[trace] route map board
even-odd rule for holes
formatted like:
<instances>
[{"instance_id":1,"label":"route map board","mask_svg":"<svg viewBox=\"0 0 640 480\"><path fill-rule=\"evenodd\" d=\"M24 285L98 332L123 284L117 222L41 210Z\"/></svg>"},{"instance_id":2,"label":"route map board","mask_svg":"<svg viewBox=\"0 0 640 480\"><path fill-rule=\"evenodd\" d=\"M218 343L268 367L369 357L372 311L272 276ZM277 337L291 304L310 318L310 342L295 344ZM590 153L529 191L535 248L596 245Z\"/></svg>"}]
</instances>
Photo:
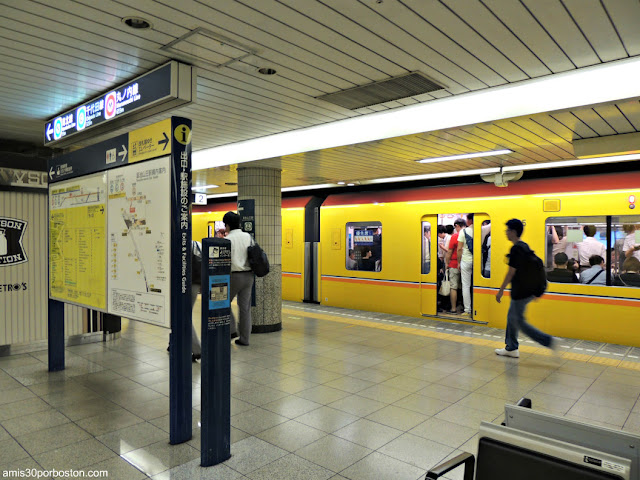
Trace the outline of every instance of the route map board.
<instances>
[{"instance_id":1,"label":"route map board","mask_svg":"<svg viewBox=\"0 0 640 480\"><path fill-rule=\"evenodd\" d=\"M108 313L144 321L166 327L170 326L170 156L115 169L108 171L108 243Z\"/></svg>"},{"instance_id":2,"label":"route map board","mask_svg":"<svg viewBox=\"0 0 640 480\"><path fill-rule=\"evenodd\" d=\"M84 305L100 310L106 310L106 273L105 268L106 250L106 172L58 183L50 189L49 196L50 218L50 264L49 268L50 284L50 295L65 302Z\"/></svg>"}]
</instances>

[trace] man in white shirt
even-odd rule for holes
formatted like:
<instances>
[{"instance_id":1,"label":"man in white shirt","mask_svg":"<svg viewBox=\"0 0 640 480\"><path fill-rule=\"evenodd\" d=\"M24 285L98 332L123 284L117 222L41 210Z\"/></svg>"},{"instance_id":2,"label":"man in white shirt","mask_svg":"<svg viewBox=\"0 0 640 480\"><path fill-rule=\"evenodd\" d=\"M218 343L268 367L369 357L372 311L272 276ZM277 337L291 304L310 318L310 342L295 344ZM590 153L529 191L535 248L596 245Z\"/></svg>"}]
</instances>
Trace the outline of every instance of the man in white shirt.
<instances>
[{"instance_id":1,"label":"man in white shirt","mask_svg":"<svg viewBox=\"0 0 640 480\"><path fill-rule=\"evenodd\" d=\"M597 255L603 258L606 258L606 250L604 245L593 237L597 230L594 225L587 225L582 228L586 237L584 241L577 243L578 253L578 258L581 271L591 267L589 260L592 256Z\"/></svg>"},{"instance_id":2,"label":"man in white shirt","mask_svg":"<svg viewBox=\"0 0 640 480\"><path fill-rule=\"evenodd\" d=\"M239 321L238 325L232 310L231 312L230 332L232 338L239 336L235 343L241 346L248 346L252 327L251 318L251 293L254 280L254 275L249 266L247 249L253 243L250 235L240 229L240 216L233 212L227 212L223 218L227 234L226 238L231 241L231 269L230 292L230 302L236 297L239 311Z\"/></svg>"},{"instance_id":3,"label":"man in white shirt","mask_svg":"<svg viewBox=\"0 0 640 480\"><path fill-rule=\"evenodd\" d=\"M467 215L467 227L461 231L458 237L458 257L460 260L460 267L462 283L462 290L464 309L463 317L471 317L471 308L472 300L471 295L473 263L473 254L470 248L467 247L466 237L473 239L473 214L471 213Z\"/></svg>"}]
</instances>

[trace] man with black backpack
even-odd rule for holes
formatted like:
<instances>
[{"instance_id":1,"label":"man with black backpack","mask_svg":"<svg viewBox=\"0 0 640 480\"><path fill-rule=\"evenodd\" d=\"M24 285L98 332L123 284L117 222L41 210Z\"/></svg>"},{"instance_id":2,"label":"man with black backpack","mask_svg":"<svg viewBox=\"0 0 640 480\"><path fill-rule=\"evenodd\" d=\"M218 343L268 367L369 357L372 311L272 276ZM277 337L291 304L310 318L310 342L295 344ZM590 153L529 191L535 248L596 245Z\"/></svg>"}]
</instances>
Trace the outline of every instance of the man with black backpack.
<instances>
[{"instance_id":1,"label":"man with black backpack","mask_svg":"<svg viewBox=\"0 0 640 480\"><path fill-rule=\"evenodd\" d=\"M494 350L497 355L519 358L518 332L521 330L535 341L546 347L555 348L555 338L541 331L527 323L524 315L527 304L536 297L540 297L546 288L546 280L543 261L536 256L526 243L520 240L524 227L523 223L517 219L511 219L506 224L507 228L506 233L507 239L514 244L509 253L509 270L496 296L496 300L500 304L505 288L511 282L511 301L507 317L507 323L505 339L506 347Z\"/></svg>"},{"instance_id":2,"label":"man with black backpack","mask_svg":"<svg viewBox=\"0 0 640 480\"><path fill-rule=\"evenodd\" d=\"M227 212L223 218L227 234L226 238L231 241L231 268L230 291L230 302L237 296L237 301L239 313L239 321L237 323L232 311L230 326L231 338L239 336L234 343L241 346L248 346L252 327L251 314L251 295L254 277L249 261L248 249L253 243L251 235L240 230L240 216L233 212Z\"/></svg>"}]
</instances>

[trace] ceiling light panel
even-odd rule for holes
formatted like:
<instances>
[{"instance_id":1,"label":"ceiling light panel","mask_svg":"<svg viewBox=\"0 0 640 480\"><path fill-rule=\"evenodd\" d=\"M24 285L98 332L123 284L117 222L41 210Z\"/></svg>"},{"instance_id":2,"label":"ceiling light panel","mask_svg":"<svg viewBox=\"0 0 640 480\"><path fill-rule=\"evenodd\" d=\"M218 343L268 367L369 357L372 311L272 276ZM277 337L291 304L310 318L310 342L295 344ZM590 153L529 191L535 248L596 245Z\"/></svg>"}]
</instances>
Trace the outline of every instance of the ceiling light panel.
<instances>
[{"instance_id":1,"label":"ceiling light panel","mask_svg":"<svg viewBox=\"0 0 640 480\"><path fill-rule=\"evenodd\" d=\"M478 152L448 156L428 158L416 161L419 163L431 163L457 160L483 157L501 155L513 153L510 149L503 149L501 150L488 151L482 152Z\"/></svg>"}]
</instances>

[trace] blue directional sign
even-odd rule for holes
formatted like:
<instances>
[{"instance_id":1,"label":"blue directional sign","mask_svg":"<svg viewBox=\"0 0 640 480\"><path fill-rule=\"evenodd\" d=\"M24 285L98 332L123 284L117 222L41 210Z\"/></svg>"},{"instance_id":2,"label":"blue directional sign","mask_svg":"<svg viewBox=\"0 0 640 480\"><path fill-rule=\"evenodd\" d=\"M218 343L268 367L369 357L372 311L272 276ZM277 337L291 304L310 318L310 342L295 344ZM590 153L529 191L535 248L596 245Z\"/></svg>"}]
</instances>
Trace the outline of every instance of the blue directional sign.
<instances>
[{"instance_id":1,"label":"blue directional sign","mask_svg":"<svg viewBox=\"0 0 640 480\"><path fill-rule=\"evenodd\" d=\"M147 73L104 94L61 114L46 122L44 130L44 146L60 141L80 132L90 129L111 120L122 117L141 108L151 106L168 99L176 98L176 90L174 78L177 77L178 62L172 61Z\"/></svg>"}]
</instances>

